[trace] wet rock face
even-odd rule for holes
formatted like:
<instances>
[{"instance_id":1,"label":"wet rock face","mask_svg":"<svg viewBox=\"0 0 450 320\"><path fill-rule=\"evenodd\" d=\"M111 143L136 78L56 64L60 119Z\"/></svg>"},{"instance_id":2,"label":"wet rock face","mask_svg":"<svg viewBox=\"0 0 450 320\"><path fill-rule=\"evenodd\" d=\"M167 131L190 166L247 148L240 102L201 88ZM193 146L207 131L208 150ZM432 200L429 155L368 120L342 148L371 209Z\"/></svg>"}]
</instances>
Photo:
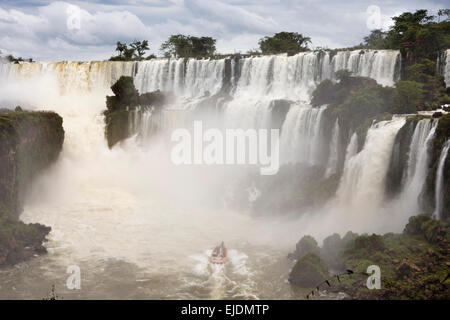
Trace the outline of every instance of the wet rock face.
<instances>
[{"instance_id":1,"label":"wet rock face","mask_svg":"<svg viewBox=\"0 0 450 320\"><path fill-rule=\"evenodd\" d=\"M129 125L129 121L130 113L138 108L142 112L150 110L153 112L159 112L170 97L170 95L159 90L152 92L148 92L141 95L135 87L132 77L122 76L111 88L115 96L106 96L106 105L107 109L104 113L105 119L105 135L110 149L119 142L126 139L131 136Z\"/></svg>"},{"instance_id":2,"label":"wet rock face","mask_svg":"<svg viewBox=\"0 0 450 320\"><path fill-rule=\"evenodd\" d=\"M297 261L292 270L289 276L289 282L295 285L306 288L310 288L315 286L319 283L327 279L328 275L328 268L324 261L317 255L312 253L308 253Z\"/></svg>"},{"instance_id":3,"label":"wet rock face","mask_svg":"<svg viewBox=\"0 0 450 320\"><path fill-rule=\"evenodd\" d=\"M435 135L432 143L429 147L429 168L421 198L422 206L427 212L433 212L435 208L435 200L437 171L439 164L439 160L446 141L450 139L450 114L445 114L440 117L435 131ZM443 179L442 194L444 195L443 199L441 217L443 221L448 221L450 217L450 198L448 195L450 192L450 156L447 156L443 169Z\"/></svg>"},{"instance_id":4,"label":"wet rock face","mask_svg":"<svg viewBox=\"0 0 450 320\"><path fill-rule=\"evenodd\" d=\"M62 149L64 134L61 117L53 112L25 112L20 108L15 112L8 110L0 110L0 234L0 266L13 265L37 254L45 253L46 249L42 244L51 228L38 224L25 224L17 219L22 209L22 202L23 196L33 179L38 173L56 160Z\"/></svg>"}]
</instances>

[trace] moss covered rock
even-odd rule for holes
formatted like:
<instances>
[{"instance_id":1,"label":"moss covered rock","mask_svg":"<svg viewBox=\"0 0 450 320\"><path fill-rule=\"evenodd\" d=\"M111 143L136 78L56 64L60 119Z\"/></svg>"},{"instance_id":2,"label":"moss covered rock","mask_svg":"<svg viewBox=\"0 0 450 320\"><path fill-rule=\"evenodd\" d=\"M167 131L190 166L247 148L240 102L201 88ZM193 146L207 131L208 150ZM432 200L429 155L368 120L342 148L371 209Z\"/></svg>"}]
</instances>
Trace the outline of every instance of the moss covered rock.
<instances>
[{"instance_id":1,"label":"moss covered rock","mask_svg":"<svg viewBox=\"0 0 450 320\"><path fill-rule=\"evenodd\" d=\"M314 286L328 278L328 268L325 262L317 255L312 253L308 253L297 261L292 270L289 276L289 282L296 285L306 288L314 287Z\"/></svg>"},{"instance_id":2,"label":"moss covered rock","mask_svg":"<svg viewBox=\"0 0 450 320\"><path fill-rule=\"evenodd\" d=\"M298 259L309 253L313 253L314 254L319 255L320 251L320 249L317 242L313 237L309 235L304 235L296 245L296 250L292 253L289 254L288 257L294 259Z\"/></svg>"},{"instance_id":3,"label":"moss covered rock","mask_svg":"<svg viewBox=\"0 0 450 320\"><path fill-rule=\"evenodd\" d=\"M21 109L16 108L16 112L9 110L0 110L0 239L0 266L10 265L22 261L31 256L45 252L45 248L41 245L51 228L38 224L25 224L18 219L22 206L22 200L27 188L38 173L56 160L62 148L64 137L64 131L62 125L62 118L54 112L25 112Z\"/></svg>"}]
</instances>

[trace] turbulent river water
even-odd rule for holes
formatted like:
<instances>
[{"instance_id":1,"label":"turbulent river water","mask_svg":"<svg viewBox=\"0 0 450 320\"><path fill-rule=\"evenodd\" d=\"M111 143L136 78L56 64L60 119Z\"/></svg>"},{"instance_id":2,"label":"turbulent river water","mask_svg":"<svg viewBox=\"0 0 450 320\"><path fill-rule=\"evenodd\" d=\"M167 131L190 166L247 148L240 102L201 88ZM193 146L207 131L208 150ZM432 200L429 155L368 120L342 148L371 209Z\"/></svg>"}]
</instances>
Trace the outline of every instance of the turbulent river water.
<instances>
[{"instance_id":1,"label":"turbulent river water","mask_svg":"<svg viewBox=\"0 0 450 320\"><path fill-rule=\"evenodd\" d=\"M293 263L285 258L303 234L311 234L320 240L333 233L400 231L407 219L417 208L406 210L404 198L418 197L417 191L404 190L401 197L387 205L383 199L384 181L396 133L405 122L403 116L371 126L363 149L357 154L354 137L347 137L345 146L341 146L345 158L341 182L335 198L318 211L305 213L299 217L281 216L254 217L244 210L235 210L227 206L222 186L243 173L232 168L213 168L205 166L174 166L169 159L170 144L162 138L148 144L136 135L110 150L104 138L104 123L105 95L112 94L107 87L122 75L133 75L137 89L143 92L159 89L174 92L178 99L165 121L176 122L180 111L194 109L201 103L206 91L212 95L223 89L226 61L189 60L187 64L181 59L131 63L67 63L10 65L0 64L0 96L3 104L38 110L54 110L63 117L66 135L63 150L58 161L39 176L33 184L27 197L21 219L26 222L38 222L52 227L47 244L48 253L11 268L0 270L0 298L43 298L54 284L57 294L65 298L176 299L303 299L306 291L288 285L287 278ZM231 65L230 93L234 100L225 103L224 123L231 126L261 128L270 120L271 101L275 99L291 99L292 103L282 124L281 143L282 162L324 166L328 175L337 169L339 125L335 125L331 141L325 141L320 133L322 108L313 109L307 103L314 86L323 79L331 78L334 71L347 67L356 74L372 77L384 85L393 85L400 58L397 51L368 51L364 54L357 52L339 52L332 58L328 54L306 53L292 57L278 56L244 59ZM207 261L211 248L223 240L230 250L230 261L224 266L211 266ZM81 271L81 290L66 289L67 269L71 265L78 265ZM416 143L418 158L433 127L432 122L422 124ZM421 183L424 177L411 174L410 178ZM414 160L416 172L424 169ZM323 149L329 149L329 158L323 154ZM393 217L392 207L399 211Z\"/></svg>"}]
</instances>

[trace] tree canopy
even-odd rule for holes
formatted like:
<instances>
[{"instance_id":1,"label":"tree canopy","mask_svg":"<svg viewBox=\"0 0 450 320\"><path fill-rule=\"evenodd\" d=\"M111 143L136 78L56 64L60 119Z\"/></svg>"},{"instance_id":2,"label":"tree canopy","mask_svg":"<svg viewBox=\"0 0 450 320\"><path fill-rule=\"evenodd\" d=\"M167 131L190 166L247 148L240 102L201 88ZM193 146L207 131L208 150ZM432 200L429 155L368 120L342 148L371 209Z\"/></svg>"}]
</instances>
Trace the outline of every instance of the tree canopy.
<instances>
[{"instance_id":1,"label":"tree canopy","mask_svg":"<svg viewBox=\"0 0 450 320\"><path fill-rule=\"evenodd\" d=\"M155 57L154 55L150 55L145 58L144 56L146 51L150 50L150 48L147 40L140 41L134 40L129 46L125 43L118 41L116 44L116 51L119 54L110 58L110 60L115 61L138 61L147 59L147 60Z\"/></svg>"},{"instance_id":2,"label":"tree canopy","mask_svg":"<svg viewBox=\"0 0 450 320\"><path fill-rule=\"evenodd\" d=\"M300 34L295 32L280 32L271 37L266 36L266 37L260 39L259 42L260 49L263 54L268 54L287 53L290 55L296 54L296 53L308 50L308 44L311 44L311 39Z\"/></svg>"},{"instance_id":3,"label":"tree canopy","mask_svg":"<svg viewBox=\"0 0 450 320\"><path fill-rule=\"evenodd\" d=\"M214 54L216 50L215 43L216 43L216 39L209 37L203 37L187 36L180 34L176 34L178 35L173 35L166 41L162 44L160 49L166 57L172 56L177 58L196 57L205 57L210 56Z\"/></svg>"},{"instance_id":4,"label":"tree canopy","mask_svg":"<svg viewBox=\"0 0 450 320\"><path fill-rule=\"evenodd\" d=\"M388 31L384 32L380 29L372 30L370 34L364 38L363 46L372 49L390 49L401 50L402 54L408 63L414 63L424 58L430 59L434 61L438 52L450 47L450 9L443 9L439 10L437 16L429 15L427 10L422 9L414 12L405 12L393 18L394 23Z\"/></svg>"}]
</instances>

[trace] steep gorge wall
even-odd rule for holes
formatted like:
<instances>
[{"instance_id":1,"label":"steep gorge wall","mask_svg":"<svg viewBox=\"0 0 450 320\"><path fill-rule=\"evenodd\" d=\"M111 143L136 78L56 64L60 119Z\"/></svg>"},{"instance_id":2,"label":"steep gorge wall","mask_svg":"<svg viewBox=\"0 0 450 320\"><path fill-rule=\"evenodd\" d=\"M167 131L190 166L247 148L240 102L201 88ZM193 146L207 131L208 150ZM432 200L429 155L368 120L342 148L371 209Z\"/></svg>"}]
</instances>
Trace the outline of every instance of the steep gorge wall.
<instances>
[{"instance_id":1,"label":"steep gorge wall","mask_svg":"<svg viewBox=\"0 0 450 320\"><path fill-rule=\"evenodd\" d=\"M64 137L64 131L62 125L62 118L54 112L15 112L8 110L0 110L0 238L0 266L10 265L19 262L36 253L46 252L42 244L51 228L37 224L31 224L27 225L17 219L22 208L23 196L28 185L38 173L56 160L62 148Z\"/></svg>"}]
</instances>

